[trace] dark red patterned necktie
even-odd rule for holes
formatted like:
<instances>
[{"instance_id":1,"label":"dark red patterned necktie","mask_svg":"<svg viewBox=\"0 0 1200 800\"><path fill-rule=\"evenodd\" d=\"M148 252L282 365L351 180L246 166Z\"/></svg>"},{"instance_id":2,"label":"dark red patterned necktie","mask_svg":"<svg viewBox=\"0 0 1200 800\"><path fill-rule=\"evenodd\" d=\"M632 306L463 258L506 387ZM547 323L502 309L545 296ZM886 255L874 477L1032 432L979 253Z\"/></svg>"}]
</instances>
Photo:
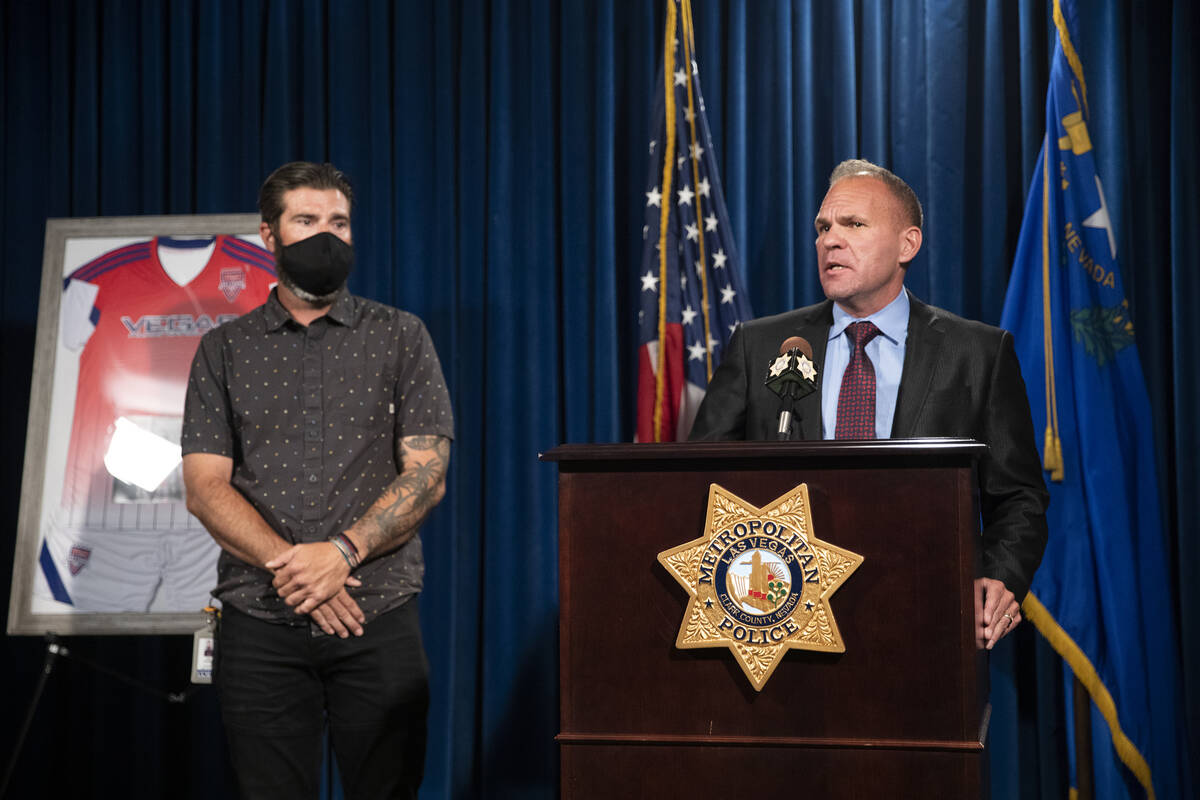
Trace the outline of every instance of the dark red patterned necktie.
<instances>
[{"instance_id":1,"label":"dark red patterned necktie","mask_svg":"<svg viewBox=\"0 0 1200 800\"><path fill-rule=\"evenodd\" d=\"M876 381L874 368L865 351L866 344L881 332L872 322L865 321L850 324L845 330L851 346L851 355L842 379L838 400L835 439L875 439L875 428Z\"/></svg>"}]
</instances>

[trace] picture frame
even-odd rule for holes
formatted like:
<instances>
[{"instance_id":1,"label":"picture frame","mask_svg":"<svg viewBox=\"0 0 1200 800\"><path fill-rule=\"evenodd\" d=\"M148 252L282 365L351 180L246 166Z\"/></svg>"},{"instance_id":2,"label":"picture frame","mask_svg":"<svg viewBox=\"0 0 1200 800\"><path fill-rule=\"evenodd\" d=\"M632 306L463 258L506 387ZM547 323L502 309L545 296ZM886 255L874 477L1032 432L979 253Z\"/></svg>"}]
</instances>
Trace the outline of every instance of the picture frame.
<instances>
[{"instance_id":1,"label":"picture frame","mask_svg":"<svg viewBox=\"0 0 1200 800\"><path fill-rule=\"evenodd\" d=\"M205 623L203 609L216 582L217 544L185 507L178 444L189 365L202 333L263 303L274 284L274 260L259 236L260 217L254 213L47 219L23 475L7 629L9 635L110 635L191 633Z\"/></svg>"}]
</instances>

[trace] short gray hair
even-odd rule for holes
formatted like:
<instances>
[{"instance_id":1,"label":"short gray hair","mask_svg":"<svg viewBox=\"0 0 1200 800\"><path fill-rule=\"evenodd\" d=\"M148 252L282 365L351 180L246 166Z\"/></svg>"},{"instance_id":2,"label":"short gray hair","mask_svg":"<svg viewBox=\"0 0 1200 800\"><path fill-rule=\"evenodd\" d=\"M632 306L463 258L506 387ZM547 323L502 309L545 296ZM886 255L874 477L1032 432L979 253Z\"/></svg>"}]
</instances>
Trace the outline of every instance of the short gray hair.
<instances>
[{"instance_id":1,"label":"short gray hair","mask_svg":"<svg viewBox=\"0 0 1200 800\"><path fill-rule=\"evenodd\" d=\"M882 181L899 203L908 224L923 229L923 212L921 204L914 191L904 180L885 168L863 159L850 159L842 162L833 169L829 181L830 189L837 182L846 178L860 176L872 177Z\"/></svg>"}]
</instances>

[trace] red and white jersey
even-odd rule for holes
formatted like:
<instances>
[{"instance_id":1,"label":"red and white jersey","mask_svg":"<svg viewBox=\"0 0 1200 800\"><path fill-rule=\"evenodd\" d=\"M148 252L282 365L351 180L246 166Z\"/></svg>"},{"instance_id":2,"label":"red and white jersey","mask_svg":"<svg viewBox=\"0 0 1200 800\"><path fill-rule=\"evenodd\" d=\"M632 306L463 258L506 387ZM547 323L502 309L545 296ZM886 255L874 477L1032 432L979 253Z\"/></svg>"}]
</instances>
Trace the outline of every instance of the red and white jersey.
<instances>
[{"instance_id":1,"label":"red and white jersey","mask_svg":"<svg viewBox=\"0 0 1200 800\"><path fill-rule=\"evenodd\" d=\"M113 478L104 462L119 418L123 417L141 429L178 445L189 367L202 334L263 304L276 280L271 253L236 237L222 235L213 240L150 240L115 249L83 265L65 279L61 310L60 344L72 350L82 350L62 503L68 530L158 530L200 527L184 507L181 470L178 465L153 492ZM160 246L173 248L212 247L212 256L195 277L182 286L166 272L160 259Z\"/></svg>"}]
</instances>

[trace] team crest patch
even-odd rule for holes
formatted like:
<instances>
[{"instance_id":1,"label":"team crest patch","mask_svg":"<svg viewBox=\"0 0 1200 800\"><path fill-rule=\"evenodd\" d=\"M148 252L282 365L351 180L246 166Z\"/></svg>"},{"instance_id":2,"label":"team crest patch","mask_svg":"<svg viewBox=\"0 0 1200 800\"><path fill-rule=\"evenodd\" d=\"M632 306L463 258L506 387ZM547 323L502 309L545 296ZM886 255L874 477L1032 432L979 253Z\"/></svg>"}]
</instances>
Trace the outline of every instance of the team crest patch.
<instances>
[{"instance_id":1,"label":"team crest patch","mask_svg":"<svg viewBox=\"0 0 1200 800\"><path fill-rule=\"evenodd\" d=\"M812 530L807 484L801 484L763 508L756 507L714 483L710 487L704 533L700 538L658 554L658 560L691 596L675 644L680 649L729 647L756 691L760 692L788 649L843 652L845 648L828 599L864 560L860 555L817 539Z\"/></svg>"},{"instance_id":2,"label":"team crest patch","mask_svg":"<svg viewBox=\"0 0 1200 800\"><path fill-rule=\"evenodd\" d=\"M228 302L233 303L244 289L246 289L246 276L244 270L237 268L221 269L219 283L219 288L226 298Z\"/></svg>"},{"instance_id":3,"label":"team crest patch","mask_svg":"<svg viewBox=\"0 0 1200 800\"><path fill-rule=\"evenodd\" d=\"M91 554L91 548L77 545L71 547L68 558L68 567L71 574L76 576L86 566Z\"/></svg>"}]
</instances>

